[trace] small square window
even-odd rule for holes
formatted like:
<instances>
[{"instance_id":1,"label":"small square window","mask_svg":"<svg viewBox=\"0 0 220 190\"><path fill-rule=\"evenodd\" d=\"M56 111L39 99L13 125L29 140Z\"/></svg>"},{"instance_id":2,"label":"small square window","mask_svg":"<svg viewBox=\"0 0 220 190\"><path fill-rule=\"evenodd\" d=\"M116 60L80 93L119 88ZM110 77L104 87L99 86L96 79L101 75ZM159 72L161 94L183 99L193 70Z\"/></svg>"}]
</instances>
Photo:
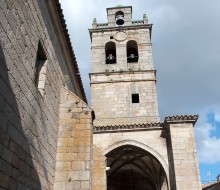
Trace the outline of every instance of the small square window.
<instances>
[{"instance_id":1,"label":"small square window","mask_svg":"<svg viewBox=\"0 0 220 190\"><path fill-rule=\"evenodd\" d=\"M110 39L114 39L114 37L112 36L110 36Z\"/></svg>"},{"instance_id":2,"label":"small square window","mask_svg":"<svg viewBox=\"0 0 220 190\"><path fill-rule=\"evenodd\" d=\"M139 94L132 94L132 103L139 103Z\"/></svg>"}]
</instances>

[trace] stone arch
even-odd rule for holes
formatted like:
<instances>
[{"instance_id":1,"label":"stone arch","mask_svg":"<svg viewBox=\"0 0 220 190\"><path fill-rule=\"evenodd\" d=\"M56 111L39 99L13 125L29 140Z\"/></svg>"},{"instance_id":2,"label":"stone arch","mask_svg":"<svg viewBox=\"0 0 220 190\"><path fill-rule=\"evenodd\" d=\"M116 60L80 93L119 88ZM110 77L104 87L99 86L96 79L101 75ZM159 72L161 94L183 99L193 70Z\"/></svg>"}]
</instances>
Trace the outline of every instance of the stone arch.
<instances>
[{"instance_id":1,"label":"stone arch","mask_svg":"<svg viewBox=\"0 0 220 190\"><path fill-rule=\"evenodd\" d=\"M135 146L142 149L146 151L155 157L159 162L162 166L165 172L167 179L168 187L170 190L169 175L169 167L168 165L164 159L160 154L160 153L149 146L140 142L134 140L126 139L128 140L123 140L110 145L108 147L101 150L102 155L104 155L104 156L113 150L122 146L126 145L130 145Z\"/></svg>"}]
</instances>

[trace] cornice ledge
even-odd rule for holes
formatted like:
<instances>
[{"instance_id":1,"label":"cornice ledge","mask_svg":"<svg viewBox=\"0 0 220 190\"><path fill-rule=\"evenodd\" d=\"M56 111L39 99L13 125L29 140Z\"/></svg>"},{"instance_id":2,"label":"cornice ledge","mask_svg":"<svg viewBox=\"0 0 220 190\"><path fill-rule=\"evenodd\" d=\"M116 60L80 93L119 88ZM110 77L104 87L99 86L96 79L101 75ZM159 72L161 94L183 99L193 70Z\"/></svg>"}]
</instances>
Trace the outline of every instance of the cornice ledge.
<instances>
[{"instance_id":1,"label":"cornice ledge","mask_svg":"<svg viewBox=\"0 0 220 190\"><path fill-rule=\"evenodd\" d=\"M197 122L199 115L176 115L174 116L169 116L165 117L164 124L175 123L193 123L193 125Z\"/></svg>"},{"instance_id":2,"label":"cornice ledge","mask_svg":"<svg viewBox=\"0 0 220 190\"><path fill-rule=\"evenodd\" d=\"M150 28L151 31L152 27L153 24L147 24L133 25L117 26L108 26L108 23L101 23L100 25L106 26L104 27L100 27L88 29L90 33L95 32L102 32L104 30L108 31L121 30L125 30L125 29L127 30L135 28ZM97 25L99 25L98 23Z\"/></svg>"},{"instance_id":3,"label":"cornice ledge","mask_svg":"<svg viewBox=\"0 0 220 190\"><path fill-rule=\"evenodd\" d=\"M159 122L157 123L149 123L137 124L125 125L127 124L119 125L115 125L99 126L94 126L93 131L95 133L111 132L113 131L117 132L126 131L137 131L141 130L158 129L162 129L163 125Z\"/></svg>"}]
</instances>

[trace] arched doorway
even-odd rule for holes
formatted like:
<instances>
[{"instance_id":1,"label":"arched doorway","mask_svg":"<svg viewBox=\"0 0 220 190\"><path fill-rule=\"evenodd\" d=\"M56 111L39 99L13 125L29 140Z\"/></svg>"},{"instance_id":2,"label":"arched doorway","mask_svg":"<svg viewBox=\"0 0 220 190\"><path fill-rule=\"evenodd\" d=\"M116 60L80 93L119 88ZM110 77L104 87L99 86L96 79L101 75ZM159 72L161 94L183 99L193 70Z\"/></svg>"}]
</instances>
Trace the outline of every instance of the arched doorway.
<instances>
[{"instance_id":1,"label":"arched doorway","mask_svg":"<svg viewBox=\"0 0 220 190\"><path fill-rule=\"evenodd\" d=\"M167 180L165 172L162 166L158 160L151 154L145 150L135 146L131 145L123 145L113 150L106 154L107 160L107 167L110 167L107 171L107 190L125 190L123 189L130 190L167 190L168 188L167 184Z\"/></svg>"}]
</instances>

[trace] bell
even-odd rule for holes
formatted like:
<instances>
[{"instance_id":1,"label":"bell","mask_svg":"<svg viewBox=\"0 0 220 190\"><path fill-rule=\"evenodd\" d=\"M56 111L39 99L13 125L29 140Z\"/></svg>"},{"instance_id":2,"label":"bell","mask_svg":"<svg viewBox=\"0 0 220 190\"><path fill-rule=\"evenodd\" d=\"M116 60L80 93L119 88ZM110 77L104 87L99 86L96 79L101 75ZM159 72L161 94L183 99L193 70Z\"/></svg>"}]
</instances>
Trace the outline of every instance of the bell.
<instances>
[{"instance_id":1,"label":"bell","mask_svg":"<svg viewBox=\"0 0 220 190\"><path fill-rule=\"evenodd\" d=\"M116 20L116 24L119 25L123 25L124 23L124 16L122 15L117 15Z\"/></svg>"}]
</instances>

